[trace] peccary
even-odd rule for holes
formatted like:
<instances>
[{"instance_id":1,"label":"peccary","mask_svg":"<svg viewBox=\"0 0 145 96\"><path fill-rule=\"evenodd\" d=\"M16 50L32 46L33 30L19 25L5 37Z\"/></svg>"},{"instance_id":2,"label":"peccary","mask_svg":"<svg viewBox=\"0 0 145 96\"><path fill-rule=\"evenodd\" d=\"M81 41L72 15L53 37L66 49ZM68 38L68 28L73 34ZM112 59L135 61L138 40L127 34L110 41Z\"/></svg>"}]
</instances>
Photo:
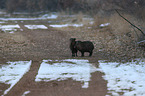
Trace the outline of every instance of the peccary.
<instances>
[{"instance_id":1,"label":"peccary","mask_svg":"<svg viewBox=\"0 0 145 96\"><path fill-rule=\"evenodd\" d=\"M70 48L72 52L72 56L75 57L73 56L77 56L78 49L81 53L82 58L84 56L84 52L89 52L90 53L89 56L92 56L93 51L94 47L93 43L89 41L76 41L76 38L70 38Z\"/></svg>"},{"instance_id":2,"label":"peccary","mask_svg":"<svg viewBox=\"0 0 145 96\"><path fill-rule=\"evenodd\" d=\"M81 52L81 56L83 57L84 56L84 52L89 52L89 56L92 56L93 51L94 47L93 43L89 41L76 41L75 48Z\"/></svg>"},{"instance_id":3,"label":"peccary","mask_svg":"<svg viewBox=\"0 0 145 96\"><path fill-rule=\"evenodd\" d=\"M78 50L75 48L76 43L75 39L76 41L76 38L70 38L70 48L72 52L72 57L78 56L77 55Z\"/></svg>"}]
</instances>

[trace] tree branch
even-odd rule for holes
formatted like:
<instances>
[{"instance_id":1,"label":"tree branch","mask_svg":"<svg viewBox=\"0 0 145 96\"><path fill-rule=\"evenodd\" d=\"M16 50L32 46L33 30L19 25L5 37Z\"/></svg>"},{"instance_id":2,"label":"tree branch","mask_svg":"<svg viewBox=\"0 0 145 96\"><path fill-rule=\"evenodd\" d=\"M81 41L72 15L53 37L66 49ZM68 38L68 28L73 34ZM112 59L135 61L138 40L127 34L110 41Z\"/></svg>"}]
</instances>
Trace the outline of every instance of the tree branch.
<instances>
[{"instance_id":1,"label":"tree branch","mask_svg":"<svg viewBox=\"0 0 145 96\"><path fill-rule=\"evenodd\" d=\"M118 10L115 9L115 10L119 15L121 17L130 24L134 27L136 28L145 36L144 32L138 27L133 24L128 20L119 13Z\"/></svg>"}]
</instances>

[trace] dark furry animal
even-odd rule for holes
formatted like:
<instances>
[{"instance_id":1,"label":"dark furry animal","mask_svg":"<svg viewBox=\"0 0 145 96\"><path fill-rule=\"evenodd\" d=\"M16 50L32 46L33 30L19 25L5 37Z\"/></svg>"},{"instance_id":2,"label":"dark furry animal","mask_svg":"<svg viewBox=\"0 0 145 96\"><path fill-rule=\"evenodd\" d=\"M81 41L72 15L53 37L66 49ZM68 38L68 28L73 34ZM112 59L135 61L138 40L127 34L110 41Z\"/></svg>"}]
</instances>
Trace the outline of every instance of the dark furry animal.
<instances>
[{"instance_id":1,"label":"dark furry animal","mask_svg":"<svg viewBox=\"0 0 145 96\"><path fill-rule=\"evenodd\" d=\"M72 57L78 56L77 55L78 50L75 48L76 43L75 39L76 41L76 38L70 38L70 48L72 53Z\"/></svg>"},{"instance_id":2,"label":"dark furry animal","mask_svg":"<svg viewBox=\"0 0 145 96\"><path fill-rule=\"evenodd\" d=\"M89 41L76 41L75 48L81 52L81 56L83 57L85 52L89 52L90 53L89 56L92 56L93 51L94 47L93 43Z\"/></svg>"},{"instance_id":3,"label":"dark furry animal","mask_svg":"<svg viewBox=\"0 0 145 96\"><path fill-rule=\"evenodd\" d=\"M90 53L89 56L92 56L93 51L94 47L93 43L89 41L76 41L76 38L70 38L70 48L72 52L72 56L74 57L77 56L78 49L81 53L82 58L83 57L85 52L89 52Z\"/></svg>"}]
</instances>

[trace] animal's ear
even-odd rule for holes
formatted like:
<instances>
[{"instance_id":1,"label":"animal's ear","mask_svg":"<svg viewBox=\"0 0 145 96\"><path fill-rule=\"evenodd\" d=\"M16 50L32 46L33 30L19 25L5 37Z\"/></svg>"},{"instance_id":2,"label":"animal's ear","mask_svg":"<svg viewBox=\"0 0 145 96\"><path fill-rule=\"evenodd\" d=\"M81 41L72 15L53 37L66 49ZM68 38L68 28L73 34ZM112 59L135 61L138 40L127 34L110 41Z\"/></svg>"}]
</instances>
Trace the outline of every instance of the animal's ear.
<instances>
[{"instance_id":1,"label":"animal's ear","mask_svg":"<svg viewBox=\"0 0 145 96\"><path fill-rule=\"evenodd\" d=\"M70 41L75 41L77 39L75 38L70 38Z\"/></svg>"}]
</instances>

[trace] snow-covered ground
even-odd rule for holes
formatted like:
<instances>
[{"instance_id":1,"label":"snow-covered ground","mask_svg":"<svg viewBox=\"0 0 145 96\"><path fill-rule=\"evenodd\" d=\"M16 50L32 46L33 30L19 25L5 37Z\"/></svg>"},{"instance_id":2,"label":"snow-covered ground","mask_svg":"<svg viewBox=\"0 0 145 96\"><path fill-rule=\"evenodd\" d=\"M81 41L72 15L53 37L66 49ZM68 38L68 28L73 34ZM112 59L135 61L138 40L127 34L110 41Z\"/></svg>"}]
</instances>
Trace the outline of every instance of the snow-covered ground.
<instances>
[{"instance_id":1,"label":"snow-covered ground","mask_svg":"<svg viewBox=\"0 0 145 96\"><path fill-rule=\"evenodd\" d=\"M0 25L0 29L4 32L6 32L13 33L19 29L22 31L23 29L22 30L18 24L14 24L16 25ZM82 24L63 24L59 25L55 24L53 25L49 25L50 27L54 27L59 28L72 26L73 27L81 27L84 25ZM31 29L49 29L44 25L24 25L26 28ZM108 23L104 24L99 25L102 27L108 26L110 24ZM6 22L2 21L0 23L4 23Z\"/></svg>"},{"instance_id":2,"label":"snow-covered ground","mask_svg":"<svg viewBox=\"0 0 145 96\"><path fill-rule=\"evenodd\" d=\"M67 15L67 18L64 14L64 16L60 16L58 13L54 12L46 14L39 16L41 17L30 17L26 18L18 17L9 17L11 16L5 17L0 17L0 30L2 30L4 32L14 33L14 32L18 30L16 29L24 30L19 28L21 27L17 24L19 20L22 24L24 21L28 21L43 20L48 20L48 24L52 23L52 24L48 26L58 28L67 27L71 27L69 26L76 27L81 27L85 25L85 24L82 23L84 22L79 22L79 24L75 23L77 24L73 24L69 22L73 19L71 18L77 18L77 15ZM29 29L46 29L48 28L44 25L25 25L25 27L27 27ZM91 23L87 23L92 25L94 23L94 19L89 17L86 17L84 14L84 17L82 17L83 20ZM6 25L9 21L14 23L16 25ZM58 16L59 17L66 17L66 19L59 20ZM56 23L61 23L59 22L65 22L65 24L58 24ZM25 14L23 13L18 13L20 12L16 13L18 12L15 13L22 15L20 14ZM104 25L101 27L106 26L108 25ZM24 13L27 14L29 13Z\"/></svg>"},{"instance_id":3,"label":"snow-covered ground","mask_svg":"<svg viewBox=\"0 0 145 96\"><path fill-rule=\"evenodd\" d=\"M6 32L13 33L19 29L22 31L23 31L23 28L22 30L18 24L14 24L16 25L0 25L0 29L4 32ZM31 29L49 29L44 25L24 25L26 28Z\"/></svg>"},{"instance_id":4,"label":"snow-covered ground","mask_svg":"<svg viewBox=\"0 0 145 96\"><path fill-rule=\"evenodd\" d=\"M0 18L0 20L5 21L19 21L32 20L42 20L51 19L55 19L59 16L55 15L50 15L46 14L42 16L37 18Z\"/></svg>"},{"instance_id":5,"label":"snow-covered ground","mask_svg":"<svg viewBox=\"0 0 145 96\"><path fill-rule=\"evenodd\" d=\"M91 64L90 64L88 60L78 59L68 59L60 61L55 60L57 61L47 60L43 60L43 62L42 62L37 75L35 81L37 82L42 81L46 81L46 82L50 81L55 80L59 81L68 79L69 78L73 79L74 80L79 81L83 83L82 86L82 88L88 88L89 86L89 82L91 77L91 73L96 71L96 67ZM56 62L58 63L55 63Z\"/></svg>"},{"instance_id":6,"label":"snow-covered ground","mask_svg":"<svg viewBox=\"0 0 145 96\"><path fill-rule=\"evenodd\" d=\"M26 28L31 29L49 29L44 25L24 25Z\"/></svg>"},{"instance_id":7,"label":"snow-covered ground","mask_svg":"<svg viewBox=\"0 0 145 96\"><path fill-rule=\"evenodd\" d=\"M15 22L17 25L17 21L22 21L20 22L26 21L30 21L34 20L32 21L39 20L48 20L48 23L53 23L49 26L52 27L58 28L67 27L71 27L69 26L76 27L81 27L85 25L86 23L81 22L80 21L78 25L77 23L75 24L71 24L70 21L72 21L72 17L74 20L74 18L76 19L79 17L76 15L60 15L59 13L53 12L51 13L45 14L38 17L31 17L25 18L19 17L15 18L11 17L8 17L4 18L6 17L1 17L0 20L0 24L5 23L9 21ZM89 16L85 15L83 15L82 18L83 21L88 22L87 24L91 24L90 25L94 24L94 19ZM44 27L44 24L43 26L42 24L43 28L39 26L39 28L38 27L37 25L36 27L33 25L27 25L25 26L29 29L46 29L48 28ZM105 24L100 24L99 27L105 27L110 25L110 23L103 23ZM24 14L30 14L28 13L23 13L15 12L15 14L21 14L19 15ZM64 22L65 20L65 24L58 24L56 23ZM7 33L7 29L3 29L4 31L4 32L6 31ZM60 20L62 19L59 20L59 18L63 18L65 19ZM13 32L12 30L11 33L12 33L16 30L15 28ZM65 18L63 17L66 17L66 20ZM2 29L1 27L0 29ZM52 19L54 20L51 20Z\"/></svg>"},{"instance_id":8,"label":"snow-covered ground","mask_svg":"<svg viewBox=\"0 0 145 96\"><path fill-rule=\"evenodd\" d=\"M84 25L82 24L64 24L58 25L54 24L56 25L51 25L49 26L59 28L72 26L73 27L82 27Z\"/></svg>"},{"instance_id":9,"label":"snow-covered ground","mask_svg":"<svg viewBox=\"0 0 145 96\"><path fill-rule=\"evenodd\" d=\"M24 96L25 96L30 93L30 91L26 91L21 95Z\"/></svg>"},{"instance_id":10,"label":"snow-covered ground","mask_svg":"<svg viewBox=\"0 0 145 96\"><path fill-rule=\"evenodd\" d=\"M139 60L138 58L138 60L126 63L121 63L111 62L99 61L100 66L99 64L100 69L97 69L105 73L105 75L103 77L104 79L108 81L108 82L107 86L109 91L108 92L108 95L106 95L107 96L145 96L145 60ZM110 94L112 94L113 95L109 95Z\"/></svg>"},{"instance_id":11,"label":"snow-covered ground","mask_svg":"<svg viewBox=\"0 0 145 96\"><path fill-rule=\"evenodd\" d=\"M0 21L0 24L5 23L7 22L4 21Z\"/></svg>"},{"instance_id":12,"label":"snow-covered ground","mask_svg":"<svg viewBox=\"0 0 145 96\"><path fill-rule=\"evenodd\" d=\"M6 14L6 12L0 10L0 14Z\"/></svg>"},{"instance_id":13,"label":"snow-covered ground","mask_svg":"<svg viewBox=\"0 0 145 96\"><path fill-rule=\"evenodd\" d=\"M41 18L46 19L57 19L58 17L58 15L57 14L53 14L49 15L50 14L45 14L41 16Z\"/></svg>"},{"instance_id":14,"label":"snow-covered ground","mask_svg":"<svg viewBox=\"0 0 145 96\"><path fill-rule=\"evenodd\" d=\"M107 88L108 88L108 92L106 96L145 96L145 89L144 91L145 85L145 60L143 59L138 59L131 62L123 63L112 62L108 62L101 60L99 62L99 68L97 68L91 64L90 64L88 60L80 59L66 59L64 60L43 60L40 67L37 75L35 79L36 82L44 81L47 82L54 80L60 81L62 80L66 80L70 78L76 81L80 81L82 84L82 88L88 88L89 86L89 82L91 77L91 73L98 71L100 71L104 73L104 74L103 78L108 81ZM10 87L6 90L4 92L3 96L8 93L13 86L22 78L25 73L29 71L31 65L31 61L18 61L16 62L10 62L9 61L7 65L0 65L0 83L10 84ZM23 95L24 96L30 93L30 91L26 91Z\"/></svg>"},{"instance_id":15,"label":"snow-covered ground","mask_svg":"<svg viewBox=\"0 0 145 96\"><path fill-rule=\"evenodd\" d=\"M105 27L110 25L110 23L103 23L105 24L100 24L99 27Z\"/></svg>"},{"instance_id":16,"label":"snow-covered ground","mask_svg":"<svg viewBox=\"0 0 145 96\"><path fill-rule=\"evenodd\" d=\"M8 32L12 33L18 30L19 28L20 30L20 26L17 24L15 25L0 25L0 29L4 32Z\"/></svg>"},{"instance_id":17,"label":"snow-covered ground","mask_svg":"<svg viewBox=\"0 0 145 96\"><path fill-rule=\"evenodd\" d=\"M0 83L10 84L10 87L4 91L3 95L2 96L6 95L17 82L19 82L19 81L23 76L25 73L29 71L31 65L31 61L18 61L16 62L8 62L7 61L8 65L1 65L0 68Z\"/></svg>"},{"instance_id":18,"label":"snow-covered ground","mask_svg":"<svg viewBox=\"0 0 145 96\"><path fill-rule=\"evenodd\" d=\"M23 30L23 28L22 30L18 24L14 24L16 25L0 25L0 30L2 30L4 32L14 33L14 32L18 31L19 28L22 32ZM33 29L49 29L44 25L24 25L25 27L32 30ZM84 25L82 24L64 24L62 25L49 25L52 27L58 27L56 28L67 27L71 26L76 27L80 27Z\"/></svg>"}]
</instances>

